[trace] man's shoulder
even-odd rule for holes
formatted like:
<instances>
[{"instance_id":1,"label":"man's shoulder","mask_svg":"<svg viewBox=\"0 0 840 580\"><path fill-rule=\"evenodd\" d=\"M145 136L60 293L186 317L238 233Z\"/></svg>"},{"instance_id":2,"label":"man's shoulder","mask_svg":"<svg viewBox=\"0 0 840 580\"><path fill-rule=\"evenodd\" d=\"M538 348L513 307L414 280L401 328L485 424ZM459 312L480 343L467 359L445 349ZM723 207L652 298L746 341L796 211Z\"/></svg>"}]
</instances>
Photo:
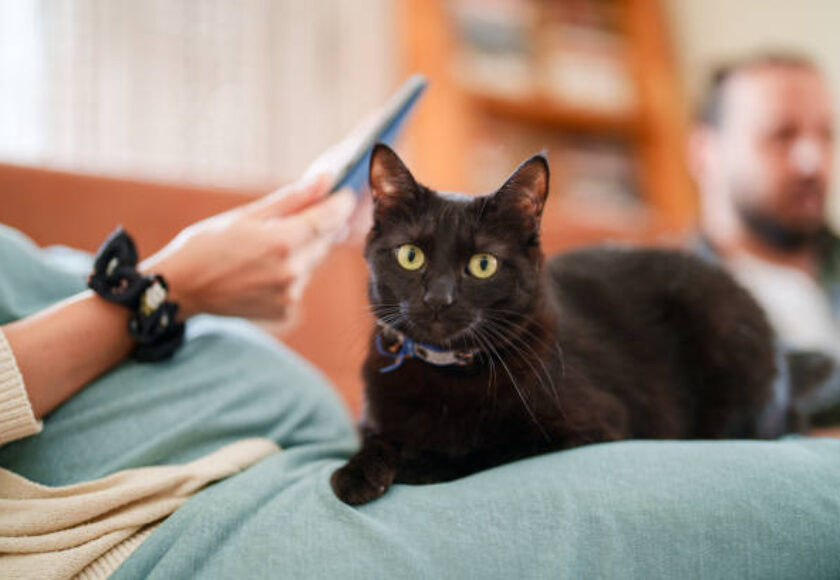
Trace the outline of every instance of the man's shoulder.
<instances>
[{"instance_id":1,"label":"man's shoulder","mask_svg":"<svg viewBox=\"0 0 840 580\"><path fill-rule=\"evenodd\" d=\"M840 237L827 227L820 232L818 241L820 257L821 277L821 281L824 285L835 288L840 292Z\"/></svg>"}]
</instances>

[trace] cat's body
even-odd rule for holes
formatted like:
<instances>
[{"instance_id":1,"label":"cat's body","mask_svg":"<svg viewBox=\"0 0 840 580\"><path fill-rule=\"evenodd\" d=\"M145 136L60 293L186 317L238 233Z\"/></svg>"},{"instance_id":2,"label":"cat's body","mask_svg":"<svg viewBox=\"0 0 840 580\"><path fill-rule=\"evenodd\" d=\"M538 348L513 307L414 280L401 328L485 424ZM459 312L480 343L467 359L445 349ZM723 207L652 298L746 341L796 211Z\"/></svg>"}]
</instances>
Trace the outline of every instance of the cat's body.
<instances>
[{"instance_id":1,"label":"cat's body","mask_svg":"<svg viewBox=\"0 0 840 580\"><path fill-rule=\"evenodd\" d=\"M416 184L393 153L380 147L374 155L371 179L377 201L376 222L365 251L372 272L370 294L378 318L415 341L458 352L477 351L469 364L438 367L413 357L395 363L387 348L394 338L375 330L364 369L366 400L362 450L332 477L333 489L347 503L360 504L380 496L392 482L423 483L448 480L529 455L591 443L632 438L714 438L759 436L758 419L770 398L775 371L773 337L765 317L752 298L724 272L687 254L653 249L594 248L555 257L544 266L537 238L539 218L547 191L547 165L529 160L495 195L482 198L440 196ZM492 255L498 269L485 279L470 274L475 257ZM410 246L423 263L397 262L395 250Z\"/></svg>"}]
</instances>

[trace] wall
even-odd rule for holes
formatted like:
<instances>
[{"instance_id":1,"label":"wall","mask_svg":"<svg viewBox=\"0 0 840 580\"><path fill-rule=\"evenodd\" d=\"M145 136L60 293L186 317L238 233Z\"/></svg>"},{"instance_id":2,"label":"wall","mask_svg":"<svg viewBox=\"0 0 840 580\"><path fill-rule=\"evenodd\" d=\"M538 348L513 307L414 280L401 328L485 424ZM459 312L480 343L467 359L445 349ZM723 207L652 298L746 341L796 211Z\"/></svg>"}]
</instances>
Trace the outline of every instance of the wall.
<instances>
[{"instance_id":1,"label":"wall","mask_svg":"<svg viewBox=\"0 0 840 580\"><path fill-rule=\"evenodd\" d=\"M317 154L350 129L361 117L384 100L397 84L393 4L392 0L101 0L0 1L0 161L109 174L224 186L262 186L284 182L297 176Z\"/></svg>"}]
</instances>

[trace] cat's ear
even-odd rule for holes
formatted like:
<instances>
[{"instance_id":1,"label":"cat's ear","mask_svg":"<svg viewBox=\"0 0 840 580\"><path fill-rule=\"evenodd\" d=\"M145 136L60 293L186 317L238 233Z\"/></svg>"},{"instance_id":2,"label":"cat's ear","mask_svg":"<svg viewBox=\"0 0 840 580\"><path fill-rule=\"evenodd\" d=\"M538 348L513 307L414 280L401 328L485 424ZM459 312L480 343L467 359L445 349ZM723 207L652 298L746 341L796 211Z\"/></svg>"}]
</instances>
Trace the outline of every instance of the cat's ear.
<instances>
[{"instance_id":1,"label":"cat's ear","mask_svg":"<svg viewBox=\"0 0 840 580\"><path fill-rule=\"evenodd\" d=\"M419 187L410 172L395 152L385 144L379 143L374 146L371 155L369 174L370 189L374 202L377 214L403 205L415 199L418 194Z\"/></svg>"},{"instance_id":2,"label":"cat's ear","mask_svg":"<svg viewBox=\"0 0 840 580\"><path fill-rule=\"evenodd\" d=\"M534 225L539 226L539 219L544 209L549 190L549 168L547 159L544 152L531 157L521 164L494 195L494 201L496 205L506 211L511 211L521 216L534 219Z\"/></svg>"}]
</instances>

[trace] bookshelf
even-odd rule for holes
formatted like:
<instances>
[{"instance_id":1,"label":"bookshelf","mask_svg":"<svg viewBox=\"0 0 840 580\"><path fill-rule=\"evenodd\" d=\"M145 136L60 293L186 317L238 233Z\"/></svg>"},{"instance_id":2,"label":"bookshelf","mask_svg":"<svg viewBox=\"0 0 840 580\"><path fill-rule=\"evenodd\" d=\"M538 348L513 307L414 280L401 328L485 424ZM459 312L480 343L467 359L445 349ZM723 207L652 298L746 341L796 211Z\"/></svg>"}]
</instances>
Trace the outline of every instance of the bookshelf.
<instances>
[{"instance_id":1,"label":"bookshelf","mask_svg":"<svg viewBox=\"0 0 840 580\"><path fill-rule=\"evenodd\" d=\"M541 125L561 131L565 130L596 134L610 134L631 137L639 135L642 129L639 119L633 114L621 112L612 114L588 109L584 106L567 104L542 96L536 95L523 98L505 98L466 89L467 98L483 113L526 123Z\"/></svg>"},{"instance_id":2,"label":"bookshelf","mask_svg":"<svg viewBox=\"0 0 840 580\"><path fill-rule=\"evenodd\" d=\"M552 169L552 191L543 223L543 237L547 251L616 237L648 241L685 231L691 224L696 211L693 189L685 168L686 116L661 5L657 0L404 0L400 16L406 69L426 74L432 83L406 142L407 158L419 177L434 187L480 193L494 189L519 162L536 151L547 150Z\"/></svg>"}]
</instances>

